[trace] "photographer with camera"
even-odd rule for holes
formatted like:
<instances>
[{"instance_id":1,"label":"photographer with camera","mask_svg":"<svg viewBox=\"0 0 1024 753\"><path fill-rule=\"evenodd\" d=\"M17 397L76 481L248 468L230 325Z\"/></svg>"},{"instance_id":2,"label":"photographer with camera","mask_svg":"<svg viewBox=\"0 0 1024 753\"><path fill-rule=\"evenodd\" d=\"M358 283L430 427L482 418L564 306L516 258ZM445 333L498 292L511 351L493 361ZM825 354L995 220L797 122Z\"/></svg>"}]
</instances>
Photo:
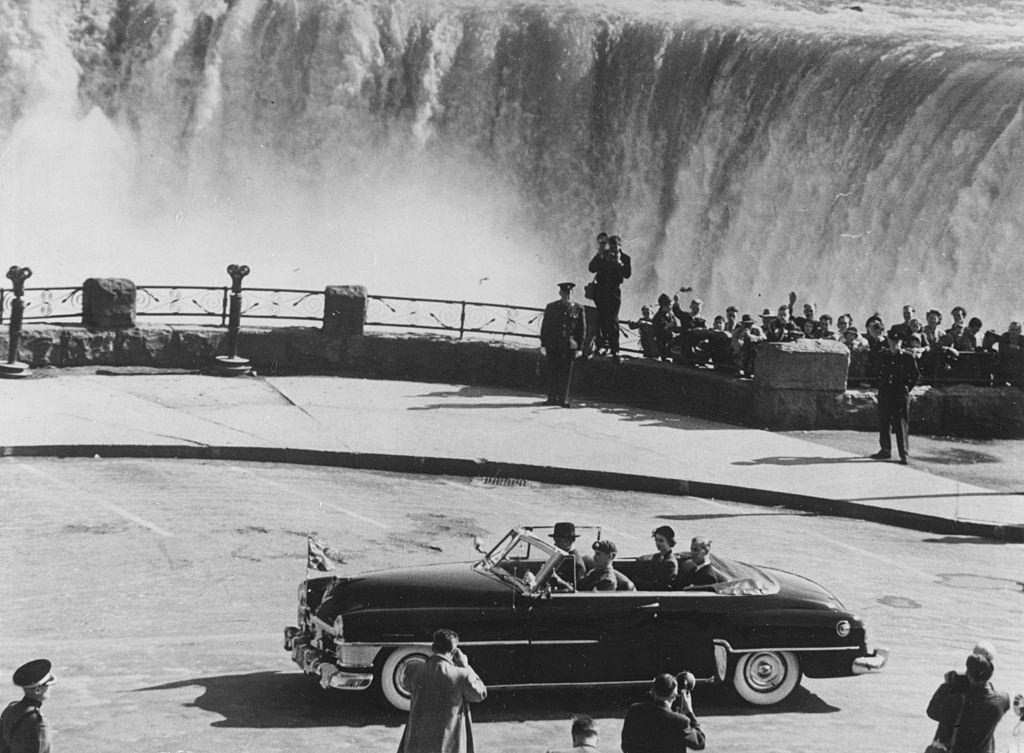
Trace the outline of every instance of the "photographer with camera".
<instances>
[{"instance_id":1,"label":"photographer with camera","mask_svg":"<svg viewBox=\"0 0 1024 753\"><path fill-rule=\"evenodd\" d=\"M690 691L694 684L693 674L685 672L680 674L678 679L670 674L659 674L654 678L650 692L650 700L631 705L625 717L621 739L622 753L675 753L683 749L704 750L706 742L705 735L693 711Z\"/></svg>"},{"instance_id":2,"label":"photographer with camera","mask_svg":"<svg viewBox=\"0 0 1024 753\"><path fill-rule=\"evenodd\" d=\"M631 258L622 251L622 242L620 236L614 235L608 238L607 246L601 245L597 253L590 262L588 268L590 272L595 274L594 283L587 288L593 292L592 299L597 310L598 319L597 348L606 347L613 359L618 363L619 338L618 317L621 305L621 283L631 277Z\"/></svg>"},{"instance_id":3,"label":"photographer with camera","mask_svg":"<svg viewBox=\"0 0 1024 753\"><path fill-rule=\"evenodd\" d=\"M983 641L976 645L974 651L966 660L966 671L963 675L953 671L946 672L942 683L936 690L927 708L927 715L939 723L934 740L928 747L926 753L992 753L994 749L994 730L1010 707L1010 698L1006 692L995 690L990 682L994 669L994 651L990 643Z\"/></svg>"}]
</instances>

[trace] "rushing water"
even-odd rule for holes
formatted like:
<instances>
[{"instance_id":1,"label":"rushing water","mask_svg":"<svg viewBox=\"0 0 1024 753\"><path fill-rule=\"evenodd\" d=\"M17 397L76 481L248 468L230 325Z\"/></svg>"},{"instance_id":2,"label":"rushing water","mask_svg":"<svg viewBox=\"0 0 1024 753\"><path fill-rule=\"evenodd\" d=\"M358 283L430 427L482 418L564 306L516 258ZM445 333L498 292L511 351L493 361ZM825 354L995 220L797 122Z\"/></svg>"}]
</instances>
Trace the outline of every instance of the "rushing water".
<instances>
[{"instance_id":1,"label":"rushing water","mask_svg":"<svg viewBox=\"0 0 1024 753\"><path fill-rule=\"evenodd\" d=\"M141 282L217 283L229 261L251 264L250 284L299 287L362 282L375 292L537 304L551 298L559 279L582 281L597 230L620 233L635 261L623 315L664 291L691 283L715 312L733 302L750 313L778 305L790 289L835 313L851 310L860 321L876 308L892 319L905 301L946 311L959 302L1001 331L1024 305L1024 2L916 2L898 4L665 0L557 3L263 0L0 0L0 263L33 265L38 284L74 284L89 275L123 275Z\"/></svg>"}]
</instances>

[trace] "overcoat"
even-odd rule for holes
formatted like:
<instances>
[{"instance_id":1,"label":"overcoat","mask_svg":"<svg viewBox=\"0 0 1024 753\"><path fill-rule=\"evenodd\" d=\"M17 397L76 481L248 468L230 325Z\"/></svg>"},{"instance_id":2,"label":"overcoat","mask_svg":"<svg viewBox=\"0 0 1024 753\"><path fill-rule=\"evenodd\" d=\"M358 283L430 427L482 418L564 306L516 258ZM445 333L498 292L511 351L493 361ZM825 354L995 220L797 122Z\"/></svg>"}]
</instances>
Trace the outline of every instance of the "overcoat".
<instances>
[{"instance_id":1,"label":"overcoat","mask_svg":"<svg viewBox=\"0 0 1024 753\"><path fill-rule=\"evenodd\" d=\"M412 678L412 696L409 718L397 753L474 753L469 703L481 701L487 696L486 687L474 670L468 667L456 667L448 657L434 653Z\"/></svg>"}]
</instances>

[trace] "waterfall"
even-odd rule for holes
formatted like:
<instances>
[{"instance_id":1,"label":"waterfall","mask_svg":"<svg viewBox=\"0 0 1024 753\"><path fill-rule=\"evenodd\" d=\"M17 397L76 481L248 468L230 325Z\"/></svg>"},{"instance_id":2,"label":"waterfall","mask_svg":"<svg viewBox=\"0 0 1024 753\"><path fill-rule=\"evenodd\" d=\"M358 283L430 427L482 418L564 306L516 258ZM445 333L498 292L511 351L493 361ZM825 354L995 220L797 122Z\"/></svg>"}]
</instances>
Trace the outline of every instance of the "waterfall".
<instances>
[{"instance_id":1,"label":"waterfall","mask_svg":"<svg viewBox=\"0 0 1024 753\"><path fill-rule=\"evenodd\" d=\"M587 2L520 3L392 0L79 0L58 11L42 0L0 0L0 202L2 263L35 266L40 284L73 284L89 274L128 276L141 283L217 283L229 261L253 266L252 285L299 287L364 282L372 292L536 304L555 297L555 282L587 280L586 267L598 230L618 233L633 257L634 277L624 285L624 318L664 291L692 285L714 313L733 303L750 314L779 306L791 289L833 315L849 310L859 322L876 309L895 320L903 303L947 311L959 303L1001 332L1024 308L1024 21L985 5L952 9L940 3L889 7L697 2L626 4Z\"/></svg>"}]
</instances>

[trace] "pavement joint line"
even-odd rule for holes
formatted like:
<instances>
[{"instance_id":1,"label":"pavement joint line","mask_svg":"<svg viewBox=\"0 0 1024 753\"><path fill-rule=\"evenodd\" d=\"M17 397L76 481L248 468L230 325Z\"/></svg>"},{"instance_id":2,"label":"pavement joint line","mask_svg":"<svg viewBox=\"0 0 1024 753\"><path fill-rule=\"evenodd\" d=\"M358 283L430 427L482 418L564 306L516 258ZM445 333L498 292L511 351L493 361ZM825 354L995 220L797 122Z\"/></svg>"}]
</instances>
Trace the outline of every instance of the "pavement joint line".
<instances>
[{"instance_id":1,"label":"pavement joint line","mask_svg":"<svg viewBox=\"0 0 1024 753\"><path fill-rule=\"evenodd\" d=\"M914 511L896 510L834 499L704 481L693 481L664 477L477 459L273 447L269 446L115 445L84 444L80 445L22 445L1 447L0 454L6 457L52 456L65 457L85 457L89 456L182 459L213 459L246 462L286 463L432 475L483 476L513 476L543 483L717 499L770 507L780 506L820 514L851 518L927 532L951 535L972 535L1014 542L1024 542L1024 523L993 524L970 520L945 518Z\"/></svg>"},{"instance_id":2,"label":"pavement joint line","mask_svg":"<svg viewBox=\"0 0 1024 753\"><path fill-rule=\"evenodd\" d=\"M101 499L59 479L55 479L36 468L23 463L17 463L18 467L51 483L55 483L72 491L76 498L84 497L90 499L93 503L118 514L126 519L146 528L161 536L168 537L173 537L172 533L114 504Z\"/></svg>"},{"instance_id":3,"label":"pavement joint line","mask_svg":"<svg viewBox=\"0 0 1024 753\"><path fill-rule=\"evenodd\" d=\"M250 470L246 470L248 474L256 478L263 483L282 489L295 496L318 503L320 506L337 511L374 526L382 530L387 530L389 526L378 521L362 515L332 502L328 502L305 493L301 493L291 487L269 479L263 474L256 473Z\"/></svg>"}]
</instances>

